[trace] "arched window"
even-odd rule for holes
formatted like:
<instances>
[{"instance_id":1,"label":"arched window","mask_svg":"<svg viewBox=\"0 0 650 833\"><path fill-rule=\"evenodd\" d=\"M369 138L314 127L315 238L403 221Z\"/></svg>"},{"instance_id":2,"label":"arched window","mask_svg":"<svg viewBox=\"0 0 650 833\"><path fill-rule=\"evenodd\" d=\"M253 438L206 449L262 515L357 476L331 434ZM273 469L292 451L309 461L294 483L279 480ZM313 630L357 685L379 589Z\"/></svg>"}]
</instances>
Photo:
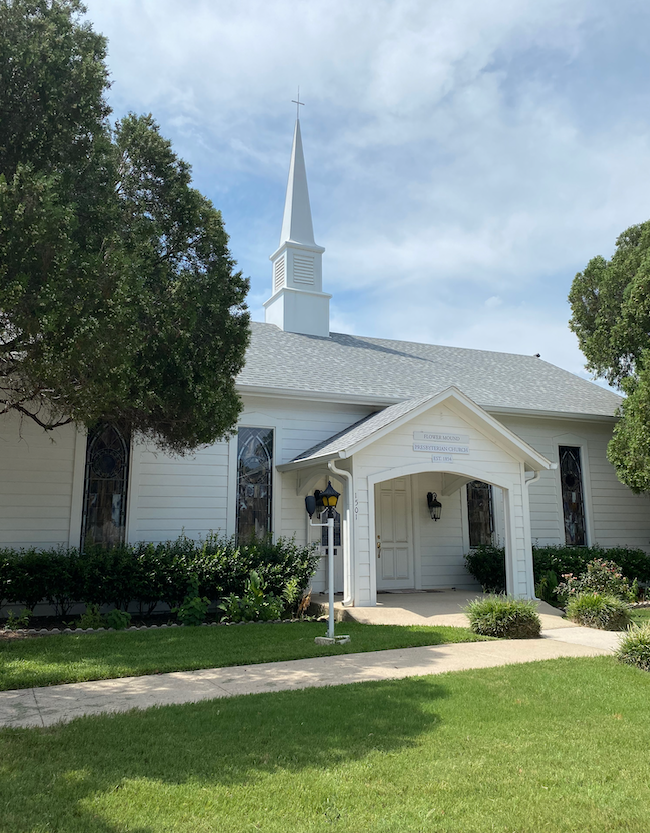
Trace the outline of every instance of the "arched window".
<instances>
[{"instance_id":1,"label":"arched window","mask_svg":"<svg viewBox=\"0 0 650 833\"><path fill-rule=\"evenodd\" d=\"M130 440L113 426L101 423L89 432L87 441L82 529L81 543L97 543L111 545L122 543L125 537Z\"/></svg>"},{"instance_id":2,"label":"arched window","mask_svg":"<svg viewBox=\"0 0 650 833\"><path fill-rule=\"evenodd\" d=\"M494 522L492 488L489 484L479 481L470 481L467 485L467 496L469 543L472 548L481 545L488 545L493 543Z\"/></svg>"},{"instance_id":3,"label":"arched window","mask_svg":"<svg viewBox=\"0 0 650 833\"><path fill-rule=\"evenodd\" d=\"M238 433L238 445L237 468L238 488L236 522L237 541L245 541L255 537L264 537L272 531L272 478L273 456L273 429L249 428L240 427Z\"/></svg>"},{"instance_id":4,"label":"arched window","mask_svg":"<svg viewBox=\"0 0 650 833\"><path fill-rule=\"evenodd\" d=\"M587 544L586 535L585 514L580 447L560 446L559 450L563 508L565 528L565 539L567 545L580 546Z\"/></svg>"}]
</instances>

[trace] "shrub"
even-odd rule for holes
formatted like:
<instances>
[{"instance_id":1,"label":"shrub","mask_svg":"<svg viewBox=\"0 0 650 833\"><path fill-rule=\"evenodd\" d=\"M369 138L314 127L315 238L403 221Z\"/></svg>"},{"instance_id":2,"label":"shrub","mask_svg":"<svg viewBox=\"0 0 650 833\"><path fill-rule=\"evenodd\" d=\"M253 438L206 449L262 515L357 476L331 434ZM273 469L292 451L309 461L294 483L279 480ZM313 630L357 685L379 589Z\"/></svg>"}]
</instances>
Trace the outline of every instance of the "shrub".
<instances>
[{"instance_id":1,"label":"shrub","mask_svg":"<svg viewBox=\"0 0 650 833\"><path fill-rule=\"evenodd\" d=\"M269 621L281 617L285 604L283 598L275 596L272 592L268 592L266 584L253 569L250 574L243 596L239 597L231 593L218 607L225 612L224 618L232 622L249 621Z\"/></svg>"},{"instance_id":2,"label":"shrub","mask_svg":"<svg viewBox=\"0 0 650 833\"><path fill-rule=\"evenodd\" d=\"M650 622L647 622L640 626L634 626L630 628L622 639L619 648L616 653L617 658L622 662L627 664L634 665L646 671L650 671Z\"/></svg>"},{"instance_id":3,"label":"shrub","mask_svg":"<svg viewBox=\"0 0 650 833\"><path fill-rule=\"evenodd\" d=\"M548 546L533 546L533 558L535 581L539 581L543 573L551 569L559 576L569 573L578 575L586 570L588 563L596 559L610 560L618 564L623 575L631 581L636 580L646 582L650 580L650 557L643 550L620 547L606 548L598 546L584 547L576 547L557 545Z\"/></svg>"},{"instance_id":4,"label":"shrub","mask_svg":"<svg viewBox=\"0 0 650 833\"><path fill-rule=\"evenodd\" d=\"M540 637L541 623L533 601L516 599L501 595L493 595L483 599L477 599L469 603L465 610L469 620L471 630L475 633L487 636L521 639Z\"/></svg>"},{"instance_id":5,"label":"shrub","mask_svg":"<svg viewBox=\"0 0 650 833\"><path fill-rule=\"evenodd\" d=\"M9 611L7 619L4 626L5 630L13 631L21 629L28 628L32 612L27 609L23 609L19 614L15 614L13 610Z\"/></svg>"},{"instance_id":6,"label":"shrub","mask_svg":"<svg viewBox=\"0 0 650 833\"><path fill-rule=\"evenodd\" d=\"M82 629L97 629L104 626L104 622L100 613L98 605L92 604L88 605L86 610L81 616L76 626Z\"/></svg>"},{"instance_id":7,"label":"shrub","mask_svg":"<svg viewBox=\"0 0 650 833\"><path fill-rule=\"evenodd\" d=\"M535 586L535 595L540 599L548 603L557 605L557 601L556 590L559 584L557 575L553 570L549 570L542 574Z\"/></svg>"},{"instance_id":8,"label":"shrub","mask_svg":"<svg viewBox=\"0 0 650 833\"><path fill-rule=\"evenodd\" d=\"M590 627L613 631L622 630L631 623L628 605L616 597L603 594L585 592L570 598L566 609L567 618L578 624Z\"/></svg>"},{"instance_id":9,"label":"shrub","mask_svg":"<svg viewBox=\"0 0 650 833\"><path fill-rule=\"evenodd\" d=\"M505 548L489 545L479 545L464 556L466 567L470 573L481 585L484 592L491 593L505 593L506 587L505 564Z\"/></svg>"},{"instance_id":10,"label":"shrub","mask_svg":"<svg viewBox=\"0 0 650 833\"><path fill-rule=\"evenodd\" d=\"M631 584L623 575L619 567L615 562L599 559L595 559L586 565L586 570L577 577L570 573L563 576L564 581L558 585L555 592L560 600L566 601L575 596L586 593L592 593L611 596L626 602L634 602L638 594L636 580Z\"/></svg>"},{"instance_id":11,"label":"shrub","mask_svg":"<svg viewBox=\"0 0 650 833\"><path fill-rule=\"evenodd\" d=\"M126 629L131 624L131 615L127 612L116 608L107 613L103 618L103 623L106 628L112 628L116 630Z\"/></svg>"},{"instance_id":12,"label":"shrub","mask_svg":"<svg viewBox=\"0 0 650 833\"><path fill-rule=\"evenodd\" d=\"M188 586L187 593L182 603L178 608L174 608L172 612L176 612L179 620L183 625L190 626L197 626L202 624L205 620L210 602L208 598L199 596L199 583L197 575L192 575Z\"/></svg>"},{"instance_id":13,"label":"shrub","mask_svg":"<svg viewBox=\"0 0 650 833\"><path fill-rule=\"evenodd\" d=\"M0 550L0 600L32 608L45 599L56 605L58 616L65 616L73 602L99 606L108 604L125 610L132 601L150 613L160 601L180 609L192 576L197 576L199 590L194 598L207 598L214 603L230 594L243 597L252 571L256 572L269 592L278 598L288 593L287 600L293 603L308 585L318 563L319 555L314 547L297 545L293 540L281 539L274 543L269 539L254 541L238 547L233 540L211 535L198 542L183 536L173 541L106 547L91 544L81 553L73 548L58 548L47 550Z\"/></svg>"}]
</instances>

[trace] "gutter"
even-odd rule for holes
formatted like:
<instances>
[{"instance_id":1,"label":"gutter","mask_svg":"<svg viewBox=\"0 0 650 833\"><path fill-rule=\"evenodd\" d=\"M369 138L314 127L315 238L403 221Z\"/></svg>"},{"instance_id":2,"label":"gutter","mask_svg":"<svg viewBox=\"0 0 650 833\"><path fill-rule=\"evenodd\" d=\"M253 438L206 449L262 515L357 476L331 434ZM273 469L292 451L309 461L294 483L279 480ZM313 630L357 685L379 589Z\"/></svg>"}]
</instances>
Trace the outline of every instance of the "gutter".
<instances>
[{"instance_id":1,"label":"gutter","mask_svg":"<svg viewBox=\"0 0 650 833\"><path fill-rule=\"evenodd\" d=\"M411 397L404 397L398 398L386 396L367 394L347 394L305 390L263 386L236 383L237 391L242 395L284 399L298 399L302 401L327 402L334 404L349 404L361 406L368 406L380 409L406 401ZM607 414L556 411L539 409L511 408L504 406L484 406L477 402L478 406L487 413L496 417L501 416L519 416L565 420L573 420L606 422L611 424L620 418L615 413Z\"/></svg>"},{"instance_id":2,"label":"gutter","mask_svg":"<svg viewBox=\"0 0 650 833\"><path fill-rule=\"evenodd\" d=\"M345 470L337 468L334 460L328 461L328 469L338 477L342 477L346 479L347 483L346 488L345 525L345 535L343 551L344 557L344 597L342 603L344 607L354 605L354 576L352 568L353 560L353 554L352 549L354 538L352 501L353 495L352 477L351 473Z\"/></svg>"}]
</instances>

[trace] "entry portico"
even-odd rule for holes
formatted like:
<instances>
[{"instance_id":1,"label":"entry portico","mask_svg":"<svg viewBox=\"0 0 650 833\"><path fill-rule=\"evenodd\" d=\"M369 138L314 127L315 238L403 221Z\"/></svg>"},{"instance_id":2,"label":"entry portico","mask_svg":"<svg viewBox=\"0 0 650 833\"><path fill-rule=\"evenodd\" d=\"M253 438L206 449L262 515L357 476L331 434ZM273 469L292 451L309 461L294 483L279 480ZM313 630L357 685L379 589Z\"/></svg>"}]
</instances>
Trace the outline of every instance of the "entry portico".
<instances>
[{"instance_id":1,"label":"entry portico","mask_svg":"<svg viewBox=\"0 0 650 833\"><path fill-rule=\"evenodd\" d=\"M344 555L343 584L345 602L357 606L375 606L378 589L390 587L397 589L433 586L430 577L446 546L435 538L444 526L430 519L426 505L427 491L437 491L442 502L452 502L470 480L489 484L502 494L502 530L506 556L506 583L508 592L520 598L534 598L528 495L528 485L538 479L540 472L556 466L453 386L442 392L399 403L370 416L278 467L281 472L300 470L298 490L304 497L326 473L342 486L344 508L341 541ZM445 530L447 537L461 534L459 527Z\"/></svg>"}]
</instances>

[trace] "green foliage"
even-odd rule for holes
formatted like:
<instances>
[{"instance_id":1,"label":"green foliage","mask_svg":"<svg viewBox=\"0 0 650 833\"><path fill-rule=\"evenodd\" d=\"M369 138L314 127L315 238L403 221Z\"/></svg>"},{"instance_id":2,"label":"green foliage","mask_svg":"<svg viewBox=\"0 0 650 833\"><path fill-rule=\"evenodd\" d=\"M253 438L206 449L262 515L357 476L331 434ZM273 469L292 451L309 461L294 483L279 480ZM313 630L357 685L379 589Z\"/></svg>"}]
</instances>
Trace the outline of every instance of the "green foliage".
<instances>
[{"instance_id":1,"label":"green foliage","mask_svg":"<svg viewBox=\"0 0 650 833\"><path fill-rule=\"evenodd\" d=\"M559 584L557 574L552 570L548 570L543 573L538 581L535 585L535 593L536 597L548 603L553 604L557 602L556 591Z\"/></svg>"},{"instance_id":2,"label":"green foliage","mask_svg":"<svg viewBox=\"0 0 650 833\"><path fill-rule=\"evenodd\" d=\"M243 596L249 583L251 571L255 571L267 592L293 606L309 583L315 571L319 556L314 548L299 546L292 540L281 539L274 543L269 540L253 541L237 547L233 540L210 535L204 540L195 541L185 536L159 544L143 543L110 547L90 545L81 553L75 548L55 548L47 550L0 550L0 592L7 603L23 604L31 609L41 601L59 601L57 612L61 617L73 603L102 606L110 604L124 611L132 601L150 612L161 601L171 608L180 607L192 581L198 581L196 597L207 597L212 603L230 594Z\"/></svg>"},{"instance_id":3,"label":"green foliage","mask_svg":"<svg viewBox=\"0 0 650 833\"><path fill-rule=\"evenodd\" d=\"M637 627L631 627L623 637L620 645L616 653L617 658L622 662L639 668L646 671L650 671L650 622Z\"/></svg>"},{"instance_id":4,"label":"green foliage","mask_svg":"<svg viewBox=\"0 0 650 833\"><path fill-rule=\"evenodd\" d=\"M83 629L96 629L104 627L104 621L102 615L101 617L99 606L94 604L89 604L86 608L85 612L81 616L78 622L76 623L76 627Z\"/></svg>"},{"instance_id":5,"label":"green foliage","mask_svg":"<svg viewBox=\"0 0 650 833\"><path fill-rule=\"evenodd\" d=\"M539 637L541 628L541 623L536 611L535 603L529 600L524 600L498 595L494 595L481 599L477 599L469 603L465 610L470 623L470 627L473 632L481 635L514 639L523 639Z\"/></svg>"},{"instance_id":6,"label":"green foliage","mask_svg":"<svg viewBox=\"0 0 650 833\"><path fill-rule=\"evenodd\" d=\"M586 571L588 563L596 559L611 560L615 561L624 577L631 581L650 582L650 556L642 550L623 547L604 548L599 546L585 547L574 547L562 545L532 546L534 576L536 585L552 571L559 577L569 573L577 575ZM481 545L465 556L465 563L469 572L481 585L485 592L505 592L505 560L503 548L486 545Z\"/></svg>"},{"instance_id":7,"label":"green foliage","mask_svg":"<svg viewBox=\"0 0 650 833\"><path fill-rule=\"evenodd\" d=\"M631 581L635 579L641 582L650 581L650 556L642 550L623 547L604 548L597 545L588 547L574 547L562 545L551 545L547 546L533 546L533 559L535 578L537 582L545 572L551 569L559 576L569 573L578 575L586 570L588 563L598 559L614 561L618 565L623 575Z\"/></svg>"},{"instance_id":8,"label":"green foliage","mask_svg":"<svg viewBox=\"0 0 650 833\"><path fill-rule=\"evenodd\" d=\"M234 594L229 594L218 607L224 611L224 619L233 622L268 621L281 618L285 605L285 599L276 596L268 590L266 583L255 570L252 570L244 591L241 597Z\"/></svg>"},{"instance_id":9,"label":"green foliage","mask_svg":"<svg viewBox=\"0 0 650 833\"><path fill-rule=\"evenodd\" d=\"M115 630L122 630L128 628L131 622L131 614L126 611L115 608L103 616L103 623L106 628L112 628Z\"/></svg>"},{"instance_id":10,"label":"green foliage","mask_svg":"<svg viewBox=\"0 0 650 833\"><path fill-rule=\"evenodd\" d=\"M481 585L484 592L493 593L504 593L506 588L505 563L505 548L491 545L479 545L464 556L465 564L470 573Z\"/></svg>"},{"instance_id":11,"label":"green foliage","mask_svg":"<svg viewBox=\"0 0 650 833\"><path fill-rule=\"evenodd\" d=\"M188 626L196 626L200 625L205 621L210 601L207 597L199 597L199 581L195 573L190 578L186 595L181 605L173 610L182 624Z\"/></svg>"},{"instance_id":12,"label":"green foliage","mask_svg":"<svg viewBox=\"0 0 650 833\"><path fill-rule=\"evenodd\" d=\"M128 115L111 127L105 95L108 85L105 40L80 19L84 9L77 0L1 0L0 5L0 334L0 411L15 410L49 429L72 420L90 426L102 419L136 431L168 450L179 454L228 434L242 408L233 381L243 364L249 332L245 298L249 283L235 270L220 212L191 185L190 167L174 153L151 116Z\"/></svg>"},{"instance_id":13,"label":"green foliage","mask_svg":"<svg viewBox=\"0 0 650 833\"><path fill-rule=\"evenodd\" d=\"M614 597L626 602L634 602L638 595L636 579L632 584L623 575L619 567L615 562L602 559L595 559L587 564L586 570L577 577L570 573L563 575L563 582L556 586L557 597L564 602L572 597L585 593L595 593Z\"/></svg>"},{"instance_id":14,"label":"green foliage","mask_svg":"<svg viewBox=\"0 0 650 833\"><path fill-rule=\"evenodd\" d=\"M567 604L566 611L567 618L578 624L599 629L616 631L621 630L628 626L631 622L628 605L616 597L598 593L584 592L570 598Z\"/></svg>"},{"instance_id":15,"label":"green foliage","mask_svg":"<svg viewBox=\"0 0 650 833\"><path fill-rule=\"evenodd\" d=\"M609 262L602 257L593 258L583 272L576 274L569 296L573 314L570 324L588 361L587 368L623 390L626 395L621 411L621 418L614 431L614 436L608 448L608 457L616 468L619 478L637 493L650 491L650 221L630 227L618 237L616 251Z\"/></svg>"},{"instance_id":16,"label":"green foliage","mask_svg":"<svg viewBox=\"0 0 650 833\"><path fill-rule=\"evenodd\" d=\"M6 630L13 631L26 628L28 627L31 616L31 611L27 609L23 609L19 614L15 614L13 610L9 611L7 619L4 626Z\"/></svg>"}]
</instances>

